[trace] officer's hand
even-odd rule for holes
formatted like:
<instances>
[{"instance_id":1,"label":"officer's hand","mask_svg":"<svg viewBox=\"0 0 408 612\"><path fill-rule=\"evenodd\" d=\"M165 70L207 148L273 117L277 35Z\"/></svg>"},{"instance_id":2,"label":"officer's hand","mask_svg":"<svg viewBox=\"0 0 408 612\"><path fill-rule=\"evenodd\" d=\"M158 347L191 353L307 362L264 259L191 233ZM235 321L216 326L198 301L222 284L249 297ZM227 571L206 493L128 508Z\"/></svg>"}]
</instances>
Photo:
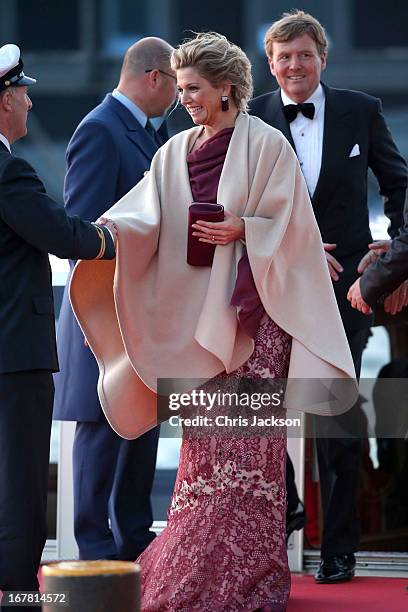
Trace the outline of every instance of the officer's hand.
<instances>
[{"instance_id":1,"label":"officer's hand","mask_svg":"<svg viewBox=\"0 0 408 612\"><path fill-rule=\"evenodd\" d=\"M367 267L376 261L381 254L387 252L391 244L391 240L378 240L368 245L369 251L363 257L358 264L357 271L361 274L365 271Z\"/></svg>"},{"instance_id":2,"label":"officer's hand","mask_svg":"<svg viewBox=\"0 0 408 612\"><path fill-rule=\"evenodd\" d=\"M405 281L392 293L385 299L384 304L384 311L390 314L394 315L400 312L404 307L408 305L408 281Z\"/></svg>"}]
</instances>

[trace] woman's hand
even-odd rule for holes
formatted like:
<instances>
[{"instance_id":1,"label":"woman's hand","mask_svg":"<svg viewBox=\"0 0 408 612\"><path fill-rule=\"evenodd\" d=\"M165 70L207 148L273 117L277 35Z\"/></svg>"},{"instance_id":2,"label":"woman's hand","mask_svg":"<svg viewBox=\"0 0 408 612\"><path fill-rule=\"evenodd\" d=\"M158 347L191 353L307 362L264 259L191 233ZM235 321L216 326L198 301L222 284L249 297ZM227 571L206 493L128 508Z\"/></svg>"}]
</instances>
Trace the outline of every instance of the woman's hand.
<instances>
[{"instance_id":1,"label":"woman's hand","mask_svg":"<svg viewBox=\"0 0 408 612\"><path fill-rule=\"evenodd\" d=\"M192 235L195 236L202 242L219 245L226 245L235 240L245 239L245 224L243 220L227 210L223 213L225 217L223 222L211 222L199 220L191 226L196 230Z\"/></svg>"},{"instance_id":2,"label":"woman's hand","mask_svg":"<svg viewBox=\"0 0 408 612\"><path fill-rule=\"evenodd\" d=\"M114 243L115 248L116 250L117 237L118 231L117 233L117 228L115 224L111 219L103 217L101 217L95 222L99 225L102 225L109 229L111 233Z\"/></svg>"}]
</instances>

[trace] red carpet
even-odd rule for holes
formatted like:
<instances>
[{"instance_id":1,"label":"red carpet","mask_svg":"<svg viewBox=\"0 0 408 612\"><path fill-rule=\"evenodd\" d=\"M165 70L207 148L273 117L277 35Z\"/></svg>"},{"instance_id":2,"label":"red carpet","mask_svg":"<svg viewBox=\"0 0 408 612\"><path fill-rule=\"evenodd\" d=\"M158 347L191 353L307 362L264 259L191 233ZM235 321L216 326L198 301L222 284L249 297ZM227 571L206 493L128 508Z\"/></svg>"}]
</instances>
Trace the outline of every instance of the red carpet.
<instances>
[{"instance_id":1,"label":"red carpet","mask_svg":"<svg viewBox=\"0 0 408 612\"><path fill-rule=\"evenodd\" d=\"M313 576L308 575L292 574L292 586L290 599L287 612L408 612L408 592L406 588L408 584L408 579L392 578L356 577L350 582L337 585L319 585L314 582Z\"/></svg>"},{"instance_id":2,"label":"red carpet","mask_svg":"<svg viewBox=\"0 0 408 612\"><path fill-rule=\"evenodd\" d=\"M337 585L319 585L315 583L312 575L292 574L292 583L291 594L287 612L408 612L408 590L406 590L408 579L394 578L356 577L350 582ZM41 570L38 577L41 583Z\"/></svg>"}]
</instances>

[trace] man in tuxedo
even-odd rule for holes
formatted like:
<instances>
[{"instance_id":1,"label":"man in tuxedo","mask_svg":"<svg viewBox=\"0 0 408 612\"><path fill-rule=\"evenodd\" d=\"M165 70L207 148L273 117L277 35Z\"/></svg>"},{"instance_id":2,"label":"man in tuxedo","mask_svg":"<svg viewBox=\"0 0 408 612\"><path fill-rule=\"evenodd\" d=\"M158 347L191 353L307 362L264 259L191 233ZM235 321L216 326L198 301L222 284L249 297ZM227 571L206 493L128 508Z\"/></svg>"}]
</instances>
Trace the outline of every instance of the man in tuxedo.
<instances>
[{"instance_id":1,"label":"man in tuxedo","mask_svg":"<svg viewBox=\"0 0 408 612\"><path fill-rule=\"evenodd\" d=\"M153 520L150 498L155 468L158 438L158 428L135 440L123 440L111 429L102 411L97 394L98 366L91 351L84 344L83 336L71 310L67 284L62 303L57 337L62 371L55 378L56 393L54 419L77 421L73 451L74 483L74 529L81 559L112 559L135 560L155 536L150 529ZM149 37L139 41L129 48L125 55L117 88L82 120L72 137L67 150L67 170L64 192L66 210L94 221L131 189L148 171L152 157L169 136L164 122L157 131L149 118L162 116L176 98L176 77L170 66L171 45L158 38Z\"/></svg>"},{"instance_id":2,"label":"man in tuxedo","mask_svg":"<svg viewBox=\"0 0 408 612\"><path fill-rule=\"evenodd\" d=\"M280 86L279 90L257 97L251 104L251 112L283 132L296 151L309 191L322 238L335 293L358 376L360 372L362 353L366 343L371 319L352 309L347 301L347 291L358 275L357 267L371 240L367 199L367 169L373 169L385 201L385 213L390 220L389 235L395 236L401 224L407 181L407 166L395 146L382 113L380 100L360 92L334 89L320 82L321 71L326 67L327 41L323 27L316 19L300 10L286 14L269 28L265 36L265 48L271 71ZM324 516L320 566L315 578L318 583L332 583L351 579L354 573L355 553L359 547L359 527L357 511L358 479L361 443L359 439L317 439L317 447ZM295 488L293 467L289 459L287 475L288 503L287 532L302 526L303 510Z\"/></svg>"},{"instance_id":3,"label":"man in tuxedo","mask_svg":"<svg viewBox=\"0 0 408 612\"><path fill-rule=\"evenodd\" d=\"M63 207L49 198L34 169L24 160L13 155L9 146L26 134L27 113L33 107L26 88L36 82L25 75L17 45L9 44L0 48L0 591L38 591L37 573L47 533L46 516L50 431L54 390L52 373L58 370L55 334L54 308L48 251L62 258L113 258L115 251L109 230L67 214ZM11 609L3 599L3 610ZM39 608L27 606L19 609L34 610Z\"/></svg>"}]
</instances>

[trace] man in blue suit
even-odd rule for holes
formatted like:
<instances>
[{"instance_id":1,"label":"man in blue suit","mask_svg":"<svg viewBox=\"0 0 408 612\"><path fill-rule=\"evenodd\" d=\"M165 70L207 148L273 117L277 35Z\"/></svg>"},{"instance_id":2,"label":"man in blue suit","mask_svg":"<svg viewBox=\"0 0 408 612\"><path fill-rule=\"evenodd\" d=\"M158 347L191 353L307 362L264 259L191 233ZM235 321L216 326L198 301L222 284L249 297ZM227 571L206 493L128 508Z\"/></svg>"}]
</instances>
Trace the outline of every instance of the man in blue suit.
<instances>
[{"instance_id":1,"label":"man in blue suit","mask_svg":"<svg viewBox=\"0 0 408 612\"><path fill-rule=\"evenodd\" d=\"M135 560L155 536L150 530L153 521L150 497L155 468L158 438L158 429L151 431L132 441L122 439L111 429L102 412L97 394L98 366L89 348L85 347L83 335L72 313L66 287L61 308L58 332L58 343L61 372L55 378L56 393L54 419L77 421L73 452L74 482L74 529L81 559L112 559ZM93 221L100 216L134 186L149 168L152 157L168 137L165 124L156 132L149 118L162 116L176 98L176 77L170 66L171 45L161 39L150 37L137 41L125 54L118 87L82 120L72 137L67 150L67 171L64 189L64 198L67 211Z\"/></svg>"}]
</instances>

